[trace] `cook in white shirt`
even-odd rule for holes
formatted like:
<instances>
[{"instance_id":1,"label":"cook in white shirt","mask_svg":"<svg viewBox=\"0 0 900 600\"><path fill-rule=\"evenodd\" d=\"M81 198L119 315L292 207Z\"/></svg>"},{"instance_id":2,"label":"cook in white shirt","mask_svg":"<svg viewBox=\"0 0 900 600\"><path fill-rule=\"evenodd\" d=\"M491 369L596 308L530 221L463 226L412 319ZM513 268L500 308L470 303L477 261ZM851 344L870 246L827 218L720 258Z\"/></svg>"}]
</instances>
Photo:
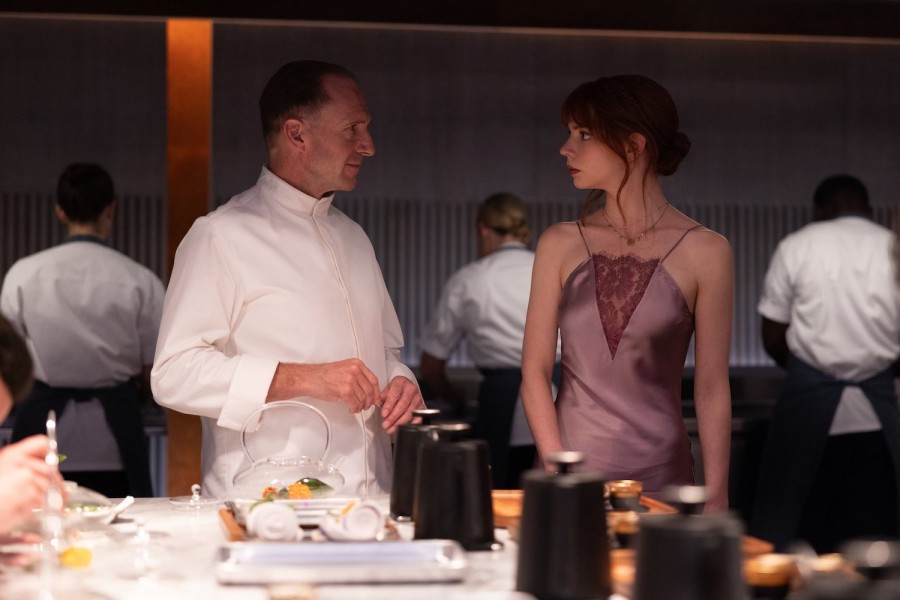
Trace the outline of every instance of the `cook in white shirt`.
<instances>
[{"instance_id":1,"label":"cook in white shirt","mask_svg":"<svg viewBox=\"0 0 900 600\"><path fill-rule=\"evenodd\" d=\"M472 359L484 378L479 389L478 409L474 429L475 436L488 441L494 488L517 488L522 471L534 466L535 448L520 402L522 344L535 254L527 246L531 234L527 219L527 207L517 196L501 193L490 196L481 203L476 220L479 259L462 267L448 279L420 342L422 352L420 366L422 379L444 400L457 407L463 400L462 395L448 380L445 367L447 360L465 338Z\"/></svg>"},{"instance_id":2,"label":"cook in white shirt","mask_svg":"<svg viewBox=\"0 0 900 600\"><path fill-rule=\"evenodd\" d=\"M892 367L900 355L900 291L896 284L892 252L893 232L873 222L866 189L858 179L843 175L825 179L815 192L816 221L787 236L779 244L771 260L758 309L763 318L763 343L769 355L787 369L787 378L773 417L770 438L761 465L762 473L751 532L783 548L797 537L808 541L818 553L834 552L845 539L869 535L896 536L898 532L898 414Z\"/></svg>"},{"instance_id":3,"label":"cook in white shirt","mask_svg":"<svg viewBox=\"0 0 900 600\"><path fill-rule=\"evenodd\" d=\"M46 430L46 418L51 409L58 415L59 450L68 457L61 467L67 478L111 497L153 496L139 392L131 380L138 377L146 390L162 311L164 286L151 270L107 245L113 224L116 206L113 180L102 166L89 163L69 164L58 180L56 214L69 233L63 243L18 260L7 272L0 295L0 309L25 339L34 361L35 384L28 400L17 413L12 437L14 441Z\"/></svg>"},{"instance_id":4,"label":"cook in white shirt","mask_svg":"<svg viewBox=\"0 0 900 600\"><path fill-rule=\"evenodd\" d=\"M197 220L179 246L165 302L152 379L154 394L160 405L202 417L202 468L204 493L220 497L232 496L233 477L244 461L239 433L249 415L269 402L299 398L324 412L333 432L327 462L335 464L346 480L343 494L380 495L389 491L392 464L389 434L412 417L413 410L424 406L412 372L398 360L403 335L370 242L359 226L331 204L336 190L354 190L363 158L375 154L368 127L371 117L353 75L342 67L314 61L289 62L273 75L259 100L269 158L256 185L208 215ZM304 419L295 425L313 438L321 433L321 423Z\"/></svg>"}]
</instances>

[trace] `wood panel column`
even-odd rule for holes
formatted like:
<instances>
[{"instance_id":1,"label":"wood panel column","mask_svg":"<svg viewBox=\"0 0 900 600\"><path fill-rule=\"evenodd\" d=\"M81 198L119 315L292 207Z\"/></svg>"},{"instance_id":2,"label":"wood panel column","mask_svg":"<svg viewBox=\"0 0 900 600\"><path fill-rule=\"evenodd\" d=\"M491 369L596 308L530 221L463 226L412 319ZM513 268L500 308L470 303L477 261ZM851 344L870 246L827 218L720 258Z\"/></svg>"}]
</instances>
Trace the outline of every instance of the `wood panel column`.
<instances>
[{"instance_id":1,"label":"wood panel column","mask_svg":"<svg viewBox=\"0 0 900 600\"><path fill-rule=\"evenodd\" d=\"M167 251L170 274L178 245L196 218L208 213L210 204L210 180L212 101L212 55L213 29L211 21L194 19L169 19L167 23ZM189 494L191 484L200 482L200 449L201 437L199 417L167 410L168 450L168 496Z\"/></svg>"}]
</instances>

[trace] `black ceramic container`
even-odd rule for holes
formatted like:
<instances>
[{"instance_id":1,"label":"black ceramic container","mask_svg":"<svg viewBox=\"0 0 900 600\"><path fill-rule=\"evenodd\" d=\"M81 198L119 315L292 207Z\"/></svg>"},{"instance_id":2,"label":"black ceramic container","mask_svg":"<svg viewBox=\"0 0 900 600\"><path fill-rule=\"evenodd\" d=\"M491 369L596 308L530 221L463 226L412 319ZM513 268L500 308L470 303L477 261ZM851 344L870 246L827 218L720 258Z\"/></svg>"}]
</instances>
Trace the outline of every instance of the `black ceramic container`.
<instances>
[{"instance_id":1,"label":"black ceramic container","mask_svg":"<svg viewBox=\"0 0 900 600\"><path fill-rule=\"evenodd\" d=\"M390 497L390 513L392 518L398 521L408 521L412 518L416 478L421 444L426 439L428 432L434 428L432 421L441 413L437 409L420 409L412 413L421 419L421 424L402 424L398 429L393 459L394 463Z\"/></svg>"},{"instance_id":2,"label":"black ceramic container","mask_svg":"<svg viewBox=\"0 0 900 600\"><path fill-rule=\"evenodd\" d=\"M729 514L707 515L693 514L706 497L698 492L704 490L695 486L686 486L669 491L665 500L680 507L684 512L672 515L660 515L642 520L636 543L636 570L633 600L745 600L750 595L743 580L741 539L743 528L739 520Z\"/></svg>"},{"instance_id":3,"label":"black ceramic container","mask_svg":"<svg viewBox=\"0 0 900 600\"><path fill-rule=\"evenodd\" d=\"M562 452L545 457L546 461L557 464L560 472L553 474L538 470L528 471L523 477L524 498L519 537L519 550L515 590L531 594L540 600L589 600L608 597L611 592L609 561L609 546L604 499L604 480L600 474L570 473L568 468L582 461L582 454L575 452Z\"/></svg>"},{"instance_id":4,"label":"black ceramic container","mask_svg":"<svg viewBox=\"0 0 900 600\"><path fill-rule=\"evenodd\" d=\"M491 484L487 443L481 440L446 441L440 438L441 433L440 428L432 433L433 439L422 443L413 512L414 539L450 539L458 541L467 550L491 550L501 547L494 536Z\"/></svg>"}]
</instances>

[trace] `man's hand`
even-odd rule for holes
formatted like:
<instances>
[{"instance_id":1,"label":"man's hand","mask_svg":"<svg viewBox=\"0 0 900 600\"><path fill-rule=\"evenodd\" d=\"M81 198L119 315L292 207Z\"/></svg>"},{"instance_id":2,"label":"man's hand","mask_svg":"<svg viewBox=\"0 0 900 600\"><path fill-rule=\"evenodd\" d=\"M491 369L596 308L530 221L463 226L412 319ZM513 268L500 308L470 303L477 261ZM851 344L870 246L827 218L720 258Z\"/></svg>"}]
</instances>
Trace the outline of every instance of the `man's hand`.
<instances>
[{"instance_id":1,"label":"man's hand","mask_svg":"<svg viewBox=\"0 0 900 600\"><path fill-rule=\"evenodd\" d=\"M413 413L411 411L425 407L423 399L417 386L407 378L402 376L396 376L389 383L385 389L381 391L381 414L383 418L383 427L389 434L393 434L399 425L412 421Z\"/></svg>"},{"instance_id":2,"label":"man's hand","mask_svg":"<svg viewBox=\"0 0 900 600\"><path fill-rule=\"evenodd\" d=\"M42 507L45 498L50 477L45 459L49 444L45 435L35 435L0 450L0 535L8 534L32 517L32 509Z\"/></svg>"},{"instance_id":3,"label":"man's hand","mask_svg":"<svg viewBox=\"0 0 900 600\"><path fill-rule=\"evenodd\" d=\"M330 363L314 364L302 364L280 363L277 368L266 401L286 400L302 396L307 396L328 401L346 403L351 414L366 410L378 402L380 398L377 378L361 360L353 358Z\"/></svg>"}]
</instances>

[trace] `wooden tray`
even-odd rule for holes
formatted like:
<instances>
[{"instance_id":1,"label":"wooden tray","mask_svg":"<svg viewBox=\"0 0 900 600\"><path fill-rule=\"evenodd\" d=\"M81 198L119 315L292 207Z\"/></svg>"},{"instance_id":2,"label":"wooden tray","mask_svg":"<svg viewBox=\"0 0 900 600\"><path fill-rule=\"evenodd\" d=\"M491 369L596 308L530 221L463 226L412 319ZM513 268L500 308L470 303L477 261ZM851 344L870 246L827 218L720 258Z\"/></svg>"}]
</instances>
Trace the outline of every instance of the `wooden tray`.
<instances>
[{"instance_id":1,"label":"wooden tray","mask_svg":"<svg viewBox=\"0 0 900 600\"><path fill-rule=\"evenodd\" d=\"M774 548L773 544L761 539L752 536L744 535L742 538L742 547L744 558L749 558L760 555L774 552Z\"/></svg>"},{"instance_id":2,"label":"wooden tray","mask_svg":"<svg viewBox=\"0 0 900 600\"><path fill-rule=\"evenodd\" d=\"M518 526L522 510L523 490L492 490L492 503L495 527L502 528L514 527ZM660 501L645 497L641 497L641 505L649 509L645 514L671 514L677 512L675 508Z\"/></svg>"},{"instance_id":3,"label":"wooden tray","mask_svg":"<svg viewBox=\"0 0 900 600\"><path fill-rule=\"evenodd\" d=\"M635 555L635 549L611 549L610 554L610 569L613 591L626 597L630 597L636 572ZM773 552L773 544L751 536L744 535L742 541L743 557L745 561L755 556Z\"/></svg>"},{"instance_id":4,"label":"wooden tray","mask_svg":"<svg viewBox=\"0 0 900 600\"><path fill-rule=\"evenodd\" d=\"M517 529L521 518L523 494L523 490L492 490L492 502L495 527ZM762 554L773 552L774 548L772 544L763 540L750 536L745 535L742 539L742 546L744 557L748 558ZM678 511L670 505L648 497L641 497L641 504L650 510L642 515L666 514L673 514Z\"/></svg>"},{"instance_id":5,"label":"wooden tray","mask_svg":"<svg viewBox=\"0 0 900 600\"><path fill-rule=\"evenodd\" d=\"M220 508L218 512L221 529L227 541L232 542L246 541L247 537L245 528L239 524L230 508Z\"/></svg>"}]
</instances>

